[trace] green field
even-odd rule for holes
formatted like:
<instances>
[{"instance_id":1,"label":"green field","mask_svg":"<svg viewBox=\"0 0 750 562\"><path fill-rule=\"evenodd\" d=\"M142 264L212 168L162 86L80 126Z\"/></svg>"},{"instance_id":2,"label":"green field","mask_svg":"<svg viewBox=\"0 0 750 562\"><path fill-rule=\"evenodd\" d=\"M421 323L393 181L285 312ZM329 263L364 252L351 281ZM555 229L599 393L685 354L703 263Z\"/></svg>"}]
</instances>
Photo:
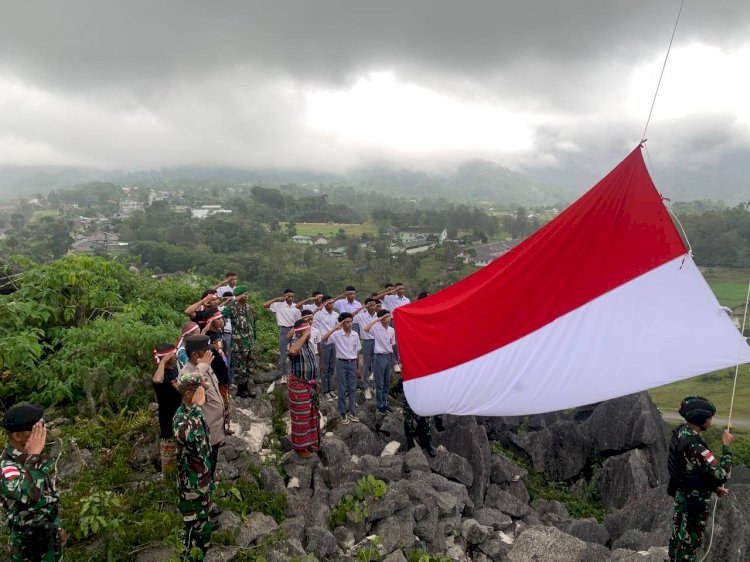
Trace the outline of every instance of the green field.
<instances>
[{"instance_id":1,"label":"green field","mask_svg":"<svg viewBox=\"0 0 750 562\"><path fill-rule=\"evenodd\" d=\"M39 221L42 217L50 216L55 217L59 215L58 210L54 209L48 209L46 210L38 210L34 211L31 217L30 222L34 223Z\"/></svg>"},{"instance_id":2,"label":"green field","mask_svg":"<svg viewBox=\"0 0 750 562\"><path fill-rule=\"evenodd\" d=\"M696 394L708 397L717 405L718 415L724 416L728 414L734 375L734 368L732 368L696 377L654 389L649 392L657 406L664 411L676 412L682 399L686 396ZM734 308L745 303L750 275L750 270L739 269L709 268L702 273L722 305ZM740 366L735 399L733 417L745 419L750 419L750 366Z\"/></svg>"},{"instance_id":3,"label":"green field","mask_svg":"<svg viewBox=\"0 0 750 562\"><path fill-rule=\"evenodd\" d=\"M326 237L336 235L342 228L347 236L361 236L364 232L373 235L377 235L377 227L372 223L368 221L362 224L336 223L296 223L296 230L298 235L302 235L313 236L317 235ZM286 227L285 222L281 226Z\"/></svg>"},{"instance_id":4,"label":"green field","mask_svg":"<svg viewBox=\"0 0 750 562\"><path fill-rule=\"evenodd\" d=\"M722 305L734 308L745 303L748 290L748 283L750 283L750 270L744 269L708 268L703 271L704 276Z\"/></svg>"}]
</instances>

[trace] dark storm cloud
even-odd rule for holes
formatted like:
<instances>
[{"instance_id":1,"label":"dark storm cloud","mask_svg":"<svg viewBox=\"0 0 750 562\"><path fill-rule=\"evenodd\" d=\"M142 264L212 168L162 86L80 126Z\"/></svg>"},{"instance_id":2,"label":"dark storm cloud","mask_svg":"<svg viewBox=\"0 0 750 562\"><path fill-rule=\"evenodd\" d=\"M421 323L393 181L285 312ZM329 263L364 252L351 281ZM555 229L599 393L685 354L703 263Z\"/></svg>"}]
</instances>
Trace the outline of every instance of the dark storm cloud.
<instances>
[{"instance_id":1,"label":"dark storm cloud","mask_svg":"<svg viewBox=\"0 0 750 562\"><path fill-rule=\"evenodd\" d=\"M568 116L568 121L536 124L534 157L558 167L589 150L603 154L597 163L637 141L641 126L614 115L602 122L602 101L625 89L634 66L662 58L680 1L551 0L458 2L421 0L368 2L347 0L245 1L89 1L6 2L0 5L0 91L0 109L6 116L0 123L0 150L5 152L5 161L79 163L107 166L153 166L185 163L254 166L351 166L369 158L341 141L310 131L304 124L305 96L312 89L346 87L370 72L390 70L402 81L414 83L468 103L497 103L511 110ZM695 41L732 49L743 45L750 29L750 4L745 0L710 3L687 0L676 41L682 45Z\"/></svg>"}]
</instances>

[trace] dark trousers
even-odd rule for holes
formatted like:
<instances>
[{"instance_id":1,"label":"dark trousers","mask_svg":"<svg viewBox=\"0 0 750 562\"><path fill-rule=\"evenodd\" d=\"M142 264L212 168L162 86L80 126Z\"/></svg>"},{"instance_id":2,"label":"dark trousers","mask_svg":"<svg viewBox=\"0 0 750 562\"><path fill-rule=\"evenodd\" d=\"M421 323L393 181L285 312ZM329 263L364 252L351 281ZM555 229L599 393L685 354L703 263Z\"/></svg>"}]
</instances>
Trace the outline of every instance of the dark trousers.
<instances>
[{"instance_id":1,"label":"dark trousers","mask_svg":"<svg viewBox=\"0 0 750 562\"><path fill-rule=\"evenodd\" d=\"M325 342L321 344L321 387L320 391L324 394L334 390L334 378L336 362L336 351L334 343L325 343Z\"/></svg>"}]
</instances>

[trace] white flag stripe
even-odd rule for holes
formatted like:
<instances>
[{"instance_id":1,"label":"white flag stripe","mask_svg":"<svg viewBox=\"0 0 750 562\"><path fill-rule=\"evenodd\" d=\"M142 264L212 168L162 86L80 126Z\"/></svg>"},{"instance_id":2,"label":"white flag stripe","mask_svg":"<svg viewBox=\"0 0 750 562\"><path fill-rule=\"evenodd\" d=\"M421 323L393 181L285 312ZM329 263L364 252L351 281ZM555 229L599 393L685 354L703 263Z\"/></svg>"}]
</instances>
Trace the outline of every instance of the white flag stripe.
<instances>
[{"instance_id":1,"label":"white flag stripe","mask_svg":"<svg viewBox=\"0 0 750 562\"><path fill-rule=\"evenodd\" d=\"M524 415L559 410L621 396L741 363L750 362L750 349L731 320L723 310L690 257L683 255L605 294L515 342L453 368L431 375L405 381L404 386L409 405L419 415L454 413L465 415ZM513 318L498 318L498 322L512 322Z\"/></svg>"}]
</instances>

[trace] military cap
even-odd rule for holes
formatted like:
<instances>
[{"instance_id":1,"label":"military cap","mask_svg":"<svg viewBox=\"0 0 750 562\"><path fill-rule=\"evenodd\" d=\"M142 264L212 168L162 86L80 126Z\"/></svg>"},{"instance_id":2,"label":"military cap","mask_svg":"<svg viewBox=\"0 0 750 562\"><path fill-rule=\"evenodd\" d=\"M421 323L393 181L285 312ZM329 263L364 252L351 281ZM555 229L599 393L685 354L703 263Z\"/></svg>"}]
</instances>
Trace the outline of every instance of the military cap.
<instances>
[{"instance_id":1,"label":"military cap","mask_svg":"<svg viewBox=\"0 0 750 562\"><path fill-rule=\"evenodd\" d=\"M38 421L43 418L44 412L43 407L35 404L21 404L15 405L8 409L3 417L3 427L10 432L30 431Z\"/></svg>"},{"instance_id":2,"label":"military cap","mask_svg":"<svg viewBox=\"0 0 750 562\"><path fill-rule=\"evenodd\" d=\"M708 419L714 416L716 409L713 403L704 397L698 396L689 396L684 399L680 405L679 414L688 422L698 425L702 425Z\"/></svg>"},{"instance_id":3,"label":"military cap","mask_svg":"<svg viewBox=\"0 0 750 562\"><path fill-rule=\"evenodd\" d=\"M206 389L207 385L206 377L198 372L191 373L182 373L177 379L177 390L182 393L189 391L194 391L202 386Z\"/></svg>"},{"instance_id":4,"label":"military cap","mask_svg":"<svg viewBox=\"0 0 750 562\"><path fill-rule=\"evenodd\" d=\"M248 292L248 286L243 284L244 285L238 285L234 288L233 292L234 296L239 296L243 294Z\"/></svg>"},{"instance_id":5,"label":"military cap","mask_svg":"<svg viewBox=\"0 0 750 562\"><path fill-rule=\"evenodd\" d=\"M189 357L194 352L206 350L210 349L210 340L209 336L203 335L197 335L193 336L190 336L185 339L185 350Z\"/></svg>"}]
</instances>

